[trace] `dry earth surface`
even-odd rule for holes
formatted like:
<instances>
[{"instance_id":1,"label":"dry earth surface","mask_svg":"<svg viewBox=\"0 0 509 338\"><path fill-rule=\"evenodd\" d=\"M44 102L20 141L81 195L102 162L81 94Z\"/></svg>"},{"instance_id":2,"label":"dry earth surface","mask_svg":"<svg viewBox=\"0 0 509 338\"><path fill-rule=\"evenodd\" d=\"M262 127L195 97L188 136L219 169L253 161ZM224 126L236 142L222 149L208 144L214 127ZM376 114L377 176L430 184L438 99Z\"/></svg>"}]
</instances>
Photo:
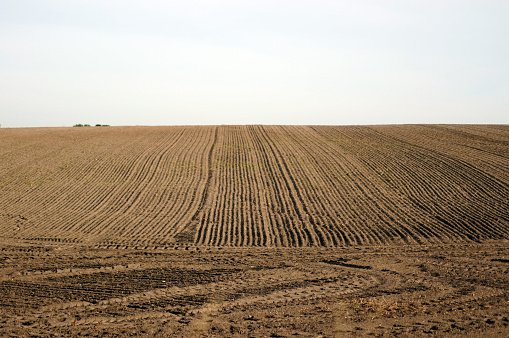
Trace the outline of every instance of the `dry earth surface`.
<instances>
[{"instance_id":1,"label":"dry earth surface","mask_svg":"<svg viewBox=\"0 0 509 338\"><path fill-rule=\"evenodd\" d=\"M403 126L243 126L115 127L0 129L0 336L262 336L272 337L305 336L509 336L509 125L407 125Z\"/></svg>"}]
</instances>

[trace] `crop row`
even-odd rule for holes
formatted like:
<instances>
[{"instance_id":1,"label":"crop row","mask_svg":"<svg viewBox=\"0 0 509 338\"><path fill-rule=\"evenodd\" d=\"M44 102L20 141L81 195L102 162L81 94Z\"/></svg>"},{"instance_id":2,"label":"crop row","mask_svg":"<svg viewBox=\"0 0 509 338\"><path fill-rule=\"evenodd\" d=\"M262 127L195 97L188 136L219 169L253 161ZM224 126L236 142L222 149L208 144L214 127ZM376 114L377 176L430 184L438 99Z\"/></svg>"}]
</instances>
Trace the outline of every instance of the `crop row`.
<instances>
[{"instance_id":1,"label":"crop row","mask_svg":"<svg viewBox=\"0 0 509 338\"><path fill-rule=\"evenodd\" d=\"M120 245L135 246L252 246L279 247L408 244L420 244L509 238L509 126L490 126L416 125L411 126L219 126L72 128L0 130L0 167L0 237L15 239L110 246Z\"/></svg>"},{"instance_id":2,"label":"crop row","mask_svg":"<svg viewBox=\"0 0 509 338\"><path fill-rule=\"evenodd\" d=\"M491 143L487 131L483 136L465 133L458 138L459 127L441 131L451 138L428 137L423 126L402 126L403 134L392 126L368 127L231 126L222 128L218 141L211 198L203 212L195 240L197 245L231 246L326 246L397 243L433 243L494 238L507 238L509 221L508 208L508 185L503 174L509 162L503 150L505 140L503 131ZM499 153L482 151L473 152L465 147L480 136L488 148L497 143ZM459 154L454 155L449 147L456 147ZM483 162L482 168L474 165Z\"/></svg>"}]
</instances>

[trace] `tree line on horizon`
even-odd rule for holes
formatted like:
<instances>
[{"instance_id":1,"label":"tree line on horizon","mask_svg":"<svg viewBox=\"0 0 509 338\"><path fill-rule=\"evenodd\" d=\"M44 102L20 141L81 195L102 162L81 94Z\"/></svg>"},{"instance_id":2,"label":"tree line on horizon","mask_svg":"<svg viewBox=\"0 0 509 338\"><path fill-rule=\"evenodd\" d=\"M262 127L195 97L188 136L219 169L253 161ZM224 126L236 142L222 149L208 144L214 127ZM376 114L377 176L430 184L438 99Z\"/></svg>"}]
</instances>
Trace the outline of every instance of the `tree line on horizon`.
<instances>
[{"instance_id":1,"label":"tree line on horizon","mask_svg":"<svg viewBox=\"0 0 509 338\"><path fill-rule=\"evenodd\" d=\"M89 127L92 125L88 124L77 124L73 125L73 127ZM111 125L103 124L97 124L94 126L99 127L108 127Z\"/></svg>"}]
</instances>

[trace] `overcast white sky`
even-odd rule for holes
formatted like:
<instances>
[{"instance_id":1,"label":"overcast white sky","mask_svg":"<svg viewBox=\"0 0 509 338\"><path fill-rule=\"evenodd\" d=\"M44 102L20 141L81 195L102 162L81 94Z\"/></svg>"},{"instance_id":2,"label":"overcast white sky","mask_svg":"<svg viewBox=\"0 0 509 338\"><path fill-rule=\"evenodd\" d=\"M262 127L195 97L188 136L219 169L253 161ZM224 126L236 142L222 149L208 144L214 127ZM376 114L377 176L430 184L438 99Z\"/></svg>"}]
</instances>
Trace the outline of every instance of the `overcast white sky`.
<instances>
[{"instance_id":1,"label":"overcast white sky","mask_svg":"<svg viewBox=\"0 0 509 338\"><path fill-rule=\"evenodd\" d=\"M69 126L78 123L122 125L235 124L336 124L453 123L509 123L509 1L427 0L376 1L356 0L271 1L189 0L184 1L128 0L0 0L0 123L2 127Z\"/></svg>"}]
</instances>

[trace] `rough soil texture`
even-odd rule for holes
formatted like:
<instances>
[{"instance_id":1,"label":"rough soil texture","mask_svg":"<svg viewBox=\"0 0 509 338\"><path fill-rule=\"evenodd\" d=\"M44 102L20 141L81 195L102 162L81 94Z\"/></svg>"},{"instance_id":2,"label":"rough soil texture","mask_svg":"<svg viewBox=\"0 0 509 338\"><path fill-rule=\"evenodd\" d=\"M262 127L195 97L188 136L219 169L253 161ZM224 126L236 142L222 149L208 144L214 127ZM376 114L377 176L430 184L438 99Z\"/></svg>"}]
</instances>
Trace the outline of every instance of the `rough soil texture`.
<instances>
[{"instance_id":1,"label":"rough soil texture","mask_svg":"<svg viewBox=\"0 0 509 338\"><path fill-rule=\"evenodd\" d=\"M509 336L509 125L407 125L401 126L229 126L44 128L0 129L0 336L132 336L332 336Z\"/></svg>"},{"instance_id":2,"label":"rough soil texture","mask_svg":"<svg viewBox=\"0 0 509 338\"><path fill-rule=\"evenodd\" d=\"M205 336L259 337L428 336L492 336L507 337L509 333L509 250L507 241L480 244L456 245L416 245L328 248L208 248L185 250L117 250L28 245L4 245L0 252L0 293L2 297L0 308L0 336L162 336L194 337Z\"/></svg>"}]
</instances>

